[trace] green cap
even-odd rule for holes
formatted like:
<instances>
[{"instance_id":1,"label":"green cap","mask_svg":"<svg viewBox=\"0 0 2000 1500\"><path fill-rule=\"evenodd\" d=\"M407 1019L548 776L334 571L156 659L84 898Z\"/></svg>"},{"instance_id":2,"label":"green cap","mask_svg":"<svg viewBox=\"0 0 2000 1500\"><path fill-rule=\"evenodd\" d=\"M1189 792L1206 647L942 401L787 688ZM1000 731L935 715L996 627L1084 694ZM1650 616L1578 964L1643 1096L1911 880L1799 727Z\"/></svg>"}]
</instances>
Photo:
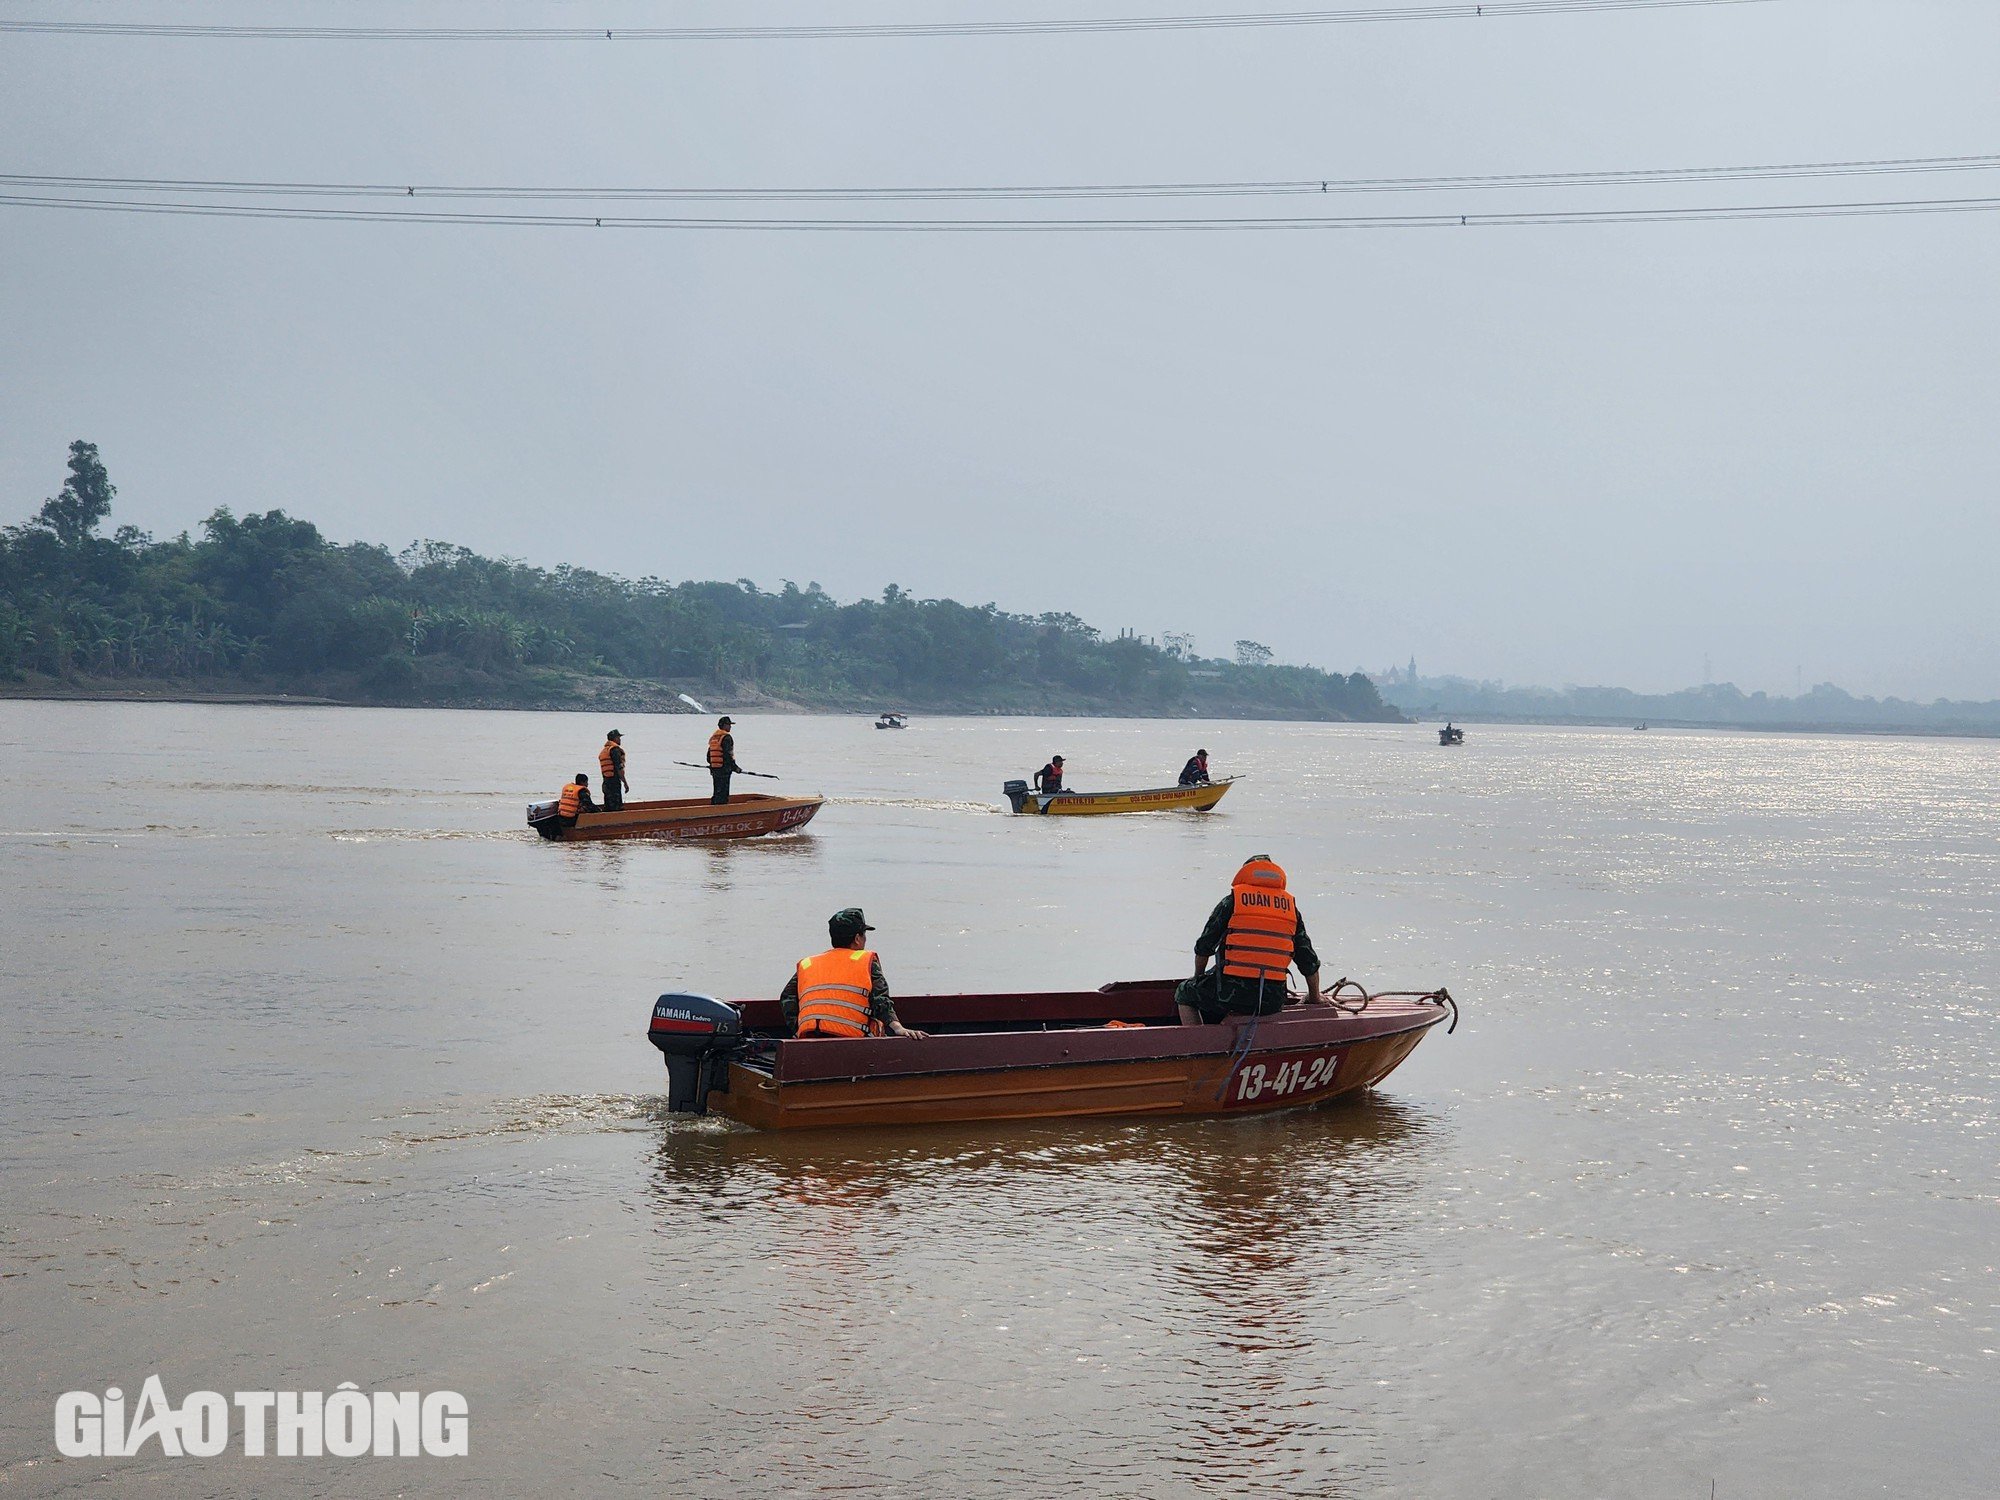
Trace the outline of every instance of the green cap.
<instances>
[{"instance_id":1,"label":"green cap","mask_svg":"<svg viewBox=\"0 0 2000 1500\"><path fill-rule=\"evenodd\" d=\"M830 935L845 934L849 939L857 933L876 930L865 919L864 912L860 908L850 907L839 910L830 917L828 923Z\"/></svg>"}]
</instances>

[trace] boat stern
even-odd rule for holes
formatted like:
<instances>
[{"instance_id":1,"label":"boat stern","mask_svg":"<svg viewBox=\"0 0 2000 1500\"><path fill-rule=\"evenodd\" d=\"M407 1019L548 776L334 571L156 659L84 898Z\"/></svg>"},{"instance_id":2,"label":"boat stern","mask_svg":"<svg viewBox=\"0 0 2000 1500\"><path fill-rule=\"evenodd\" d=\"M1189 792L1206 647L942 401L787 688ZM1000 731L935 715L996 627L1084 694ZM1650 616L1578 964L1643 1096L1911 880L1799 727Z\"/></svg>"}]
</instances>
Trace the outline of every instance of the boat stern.
<instances>
[{"instance_id":1,"label":"boat stern","mask_svg":"<svg viewBox=\"0 0 2000 1500\"><path fill-rule=\"evenodd\" d=\"M728 1060L743 1048L742 1015L735 1007L710 996L670 991L656 998L646 1036L664 1056L668 1077L668 1108L672 1113L706 1114L710 1090L719 1083L726 1089Z\"/></svg>"}]
</instances>

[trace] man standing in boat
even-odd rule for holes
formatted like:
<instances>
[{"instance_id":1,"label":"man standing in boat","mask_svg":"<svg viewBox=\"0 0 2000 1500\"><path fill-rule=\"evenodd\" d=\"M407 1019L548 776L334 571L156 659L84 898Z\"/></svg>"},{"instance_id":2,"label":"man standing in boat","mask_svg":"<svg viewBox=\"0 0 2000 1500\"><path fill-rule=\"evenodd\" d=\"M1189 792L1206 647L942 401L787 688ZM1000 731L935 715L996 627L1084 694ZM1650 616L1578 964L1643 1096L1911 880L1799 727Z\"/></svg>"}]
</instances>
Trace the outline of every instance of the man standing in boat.
<instances>
[{"instance_id":1,"label":"man standing in boat","mask_svg":"<svg viewBox=\"0 0 2000 1500\"><path fill-rule=\"evenodd\" d=\"M1064 761L1062 755L1055 755L1045 766L1035 773L1033 780L1034 787L1037 792L1050 793L1059 793L1066 789L1063 787Z\"/></svg>"},{"instance_id":2,"label":"man standing in boat","mask_svg":"<svg viewBox=\"0 0 2000 1500\"><path fill-rule=\"evenodd\" d=\"M707 750L707 762L712 778L711 805L727 805L730 799L730 781L732 774L743 772L734 759L733 718L724 715L718 721L718 728L710 737Z\"/></svg>"},{"instance_id":3,"label":"man standing in boat","mask_svg":"<svg viewBox=\"0 0 2000 1500\"><path fill-rule=\"evenodd\" d=\"M1204 749L1198 749L1194 756L1187 761L1180 774L1178 785L1184 786L1207 785L1211 783L1207 760L1208 752Z\"/></svg>"},{"instance_id":4,"label":"man standing in boat","mask_svg":"<svg viewBox=\"0 0 2000 1500\"><path fill-rule=\"evenodd\" d=\"M600 751L599 760L603 792L603 810L608 811L622 810L622 794L630 788L625 774L626 754L623 748L621 731L614 729L608 732L606 742Z\"/></svg>"},{"instance_id":5,"label":"man standing in boat","mask_svg":"<svg viewBox=\"0 0 2000 1500\"><path fill-rule=\"evenodd\" d=\"M1194 976L1178 985L1175 996L1182 1024L1216 1024L1229 1015L1274 1014L1287 1004L1287 975L1295 964L1307 983L1306 1003L1320 1003L1320 964L1295 900L1287 890L1285 872L1266 855L1253 855L1234 876L1230 893L1216 905L1194 947L1196 962ZM1209 968L1211 958L1220 956L1215 970Z\"/></svg>"},{"instance_id":6,"label":"man standing in boat","mask_svg":"<svg viewBox=\"0 0 2000 1500\"><path fill-rule=\"evenodd\" d=\"M782 1017L798 1037L858 1038L872 1034L923 1038L927 1034L904 1026L896 1015L878 955L867 947L865 934L873 930L860 908L845 908L833 914L828 923L830 950L800 961L780 995Z\"/></svg>"}]
</instances>

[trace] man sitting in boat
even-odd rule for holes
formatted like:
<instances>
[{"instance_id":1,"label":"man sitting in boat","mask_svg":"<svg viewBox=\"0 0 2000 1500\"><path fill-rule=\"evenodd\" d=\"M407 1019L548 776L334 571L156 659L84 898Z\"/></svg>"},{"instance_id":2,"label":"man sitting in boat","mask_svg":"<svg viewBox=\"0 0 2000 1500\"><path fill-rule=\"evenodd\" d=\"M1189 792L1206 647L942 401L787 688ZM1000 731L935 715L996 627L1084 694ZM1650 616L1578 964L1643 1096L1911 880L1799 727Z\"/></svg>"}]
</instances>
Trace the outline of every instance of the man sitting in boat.
<instances>
[{"instance_id":1,"label":"man sitting in boat","mask_svg":"<svg viewBox=\"0 0 2000 1500\"><path fill-rule=\"evenodd\" d=\"M1208 785L1211 781L1207 765L1208 752L1204 749L1198 749L1194 756L1187 761L1180 774L1178 786Z\"/></svg>"},{"instance_id":2,"label":"man sitting in boat","mask_svg":"<svg viewBox=\"0 0 2000 1500\"><path fill-rule=\"evenodd\" d=\"M1180 982L1175 997L1182 1024L1216 1024L1229 1015L1273 1014L1286 1006L1288 969L1295 964L1307 983L1306 1003L1320 1003L1320 964L1295 900L1287 890L1285 872L1264 854L1249 859L1234 876L1230 893L1216 905L1194 947L1197 962L1193 978ZM1219 952L1220 962L1212 971L1208 963Z\"/></svg>"},{"instance_id":3,"label":"man sitting in boat","mask_svg":"<svg viewBox=\"0 0 2000 1500\"><path fill-rule=\"evenodd\" d=\"M1036 792L1054 793L1063 791L1063 769L1064 763L1062 755L1055 755L1043 768L1034 774L1033 782Z\"/></svg>"},{"instance_id":4,"label":"man sitting in boat","mask_svg":"<svg viewBox=\"0 0 2000 1500\"><path fill-rule=\"evenodd\" d=\"M598 810L592 799L588 773L577 773L572 782L564 786L559 798L557 810L557 821L563 828L574 828L579 812L594 812Z\"/></svg>"},{"instance_id":5,"label":"man sitting in boat","mask_svg":"<svg viewBox=\"0 0 2000 1500\"><path fill-rule=\"evenodd\" d=\"M927 1034L904 1026L897 1017L877 954L867 947L865 934L873 930L859 908L843 908L828 920L831 950L800 961L780 995L781 1013L799 1038L854 1038L873 1035L922 1037Z\"/></svg>"}]
</instances>

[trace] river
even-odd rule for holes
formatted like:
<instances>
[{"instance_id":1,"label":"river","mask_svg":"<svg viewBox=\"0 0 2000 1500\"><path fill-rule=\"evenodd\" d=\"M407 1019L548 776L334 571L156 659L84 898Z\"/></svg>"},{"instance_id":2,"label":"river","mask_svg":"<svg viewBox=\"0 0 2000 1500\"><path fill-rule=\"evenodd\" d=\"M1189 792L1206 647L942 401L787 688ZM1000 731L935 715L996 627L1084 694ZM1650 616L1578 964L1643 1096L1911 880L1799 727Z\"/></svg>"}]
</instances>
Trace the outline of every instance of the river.
<instances>
[{"instance_id":1,"label":"river","mask_svg":"<svg viewBox=\"0 0 2000 1500\"><path fill-rule=\"evenodd\" d=\"M523 806L587 767L611 723L624 729L635 796L696 794L706 721L686 717L0 701L0 1128L0 1493L113 1495L1418 1496L1990 1496L2000 1465L1999 1037L2000 743L1473 725L1457 750L1423 727L923 717L890 734L859 718L744 716L738 758L830 801L806 834L732 846L544 845L523 826ZM896 991L1075 988L1183 972L1199 925L1246 855L1283 862L1327 968L1384 989L1449 986L1464 1008L1368 1100L1308 1115L772 1135L665 1116L646 1013L662 989L772 996L836 907L863 905ZM138 1386L157 1371L167 1391L455 1389L471 1408L470 1455L439 1459L59 1458L50 1423L61 1392ZM1047 822L1003 816L999 784L1060 751L1082 790L1168 781L1198 744L1241 782L1216 813Z\"/></svg>"}]
</instances>

